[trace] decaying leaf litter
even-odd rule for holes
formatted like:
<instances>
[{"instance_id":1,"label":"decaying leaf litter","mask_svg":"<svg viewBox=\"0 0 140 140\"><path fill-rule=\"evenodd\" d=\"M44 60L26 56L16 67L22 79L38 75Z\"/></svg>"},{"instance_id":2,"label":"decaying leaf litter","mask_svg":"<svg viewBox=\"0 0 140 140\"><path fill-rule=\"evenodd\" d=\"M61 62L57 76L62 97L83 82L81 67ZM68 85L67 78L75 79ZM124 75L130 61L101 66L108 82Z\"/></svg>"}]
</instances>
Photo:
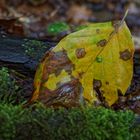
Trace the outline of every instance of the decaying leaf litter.
<instances>
[{"instance_id":1,"label":"decaying leaf litter","mask_svg":"<svg viewBox=\"0 0 140 140\"><path fill-rule=\"evenodd\" d=\"M46 31L44 28L46 24L51 23L58 19L60 20L63 14L62 14L61 10L56 11L52 14L52 18L48 17L47 17L50 21L51 22L46 21L46 17L42 16L42 13L37 11L44 8L40 7L40 8L35 7L35 8L32 6L27 4L28 2L23 3L25 4L21 4L23 2L18 2L22 5L15 4L17 5L15 6L19 8L17 8L8 6L9 5L4 5L2 9L4 11L8 9L9 16L9 18L11 13L12 17L16 18L15 17L19 20L23 22L21 22L23 26L19 26L23 28L24 26L24 35L26 35L36 37L47 37L52 38L50 37L49 37ZM121 2L118 4L117 2L113 3L109 2L105 6L103 1L100 1L99 3L93 0L93 3L88 1L87 4L89 4L89 3L93 6L92 8L88 8L88 10L93 10L93 16L91 16L91 14L92 12L88 12L89 18L84 18L82 17L84 20L79 19L79 21L78 22L72 19L71 17L67 20L67 17L64 18L68 21L68 22L76 24L83 24L87 23L89 19L92 20L93 21L103 21L108 19L106 17L112 17L114 18L111 14L113 13L116 17L115 16L116 19L122 17L122 16L124 13L125 9L128 5ZM133 26L135 24L130 22L132 17L132 16L129 16L127 18L128 25L134 30L136 30L137 31L133 33L136 35L138 35L138 30L139 29L134 29L134 27L137 28L139 25L138 20L135 20L135 22L136 26ZM76 4L73 2L72 1L71 6L80 6L84 7L83 2L85 1L79 2L78 0ZM106 14L103 18L99 19L98 13L102 13L102 12ZM120 6L121 8L122 4L124 7L124 12L123 10L121 11L115 9ZM67 6L67 2L64 2L64 6L61 2L60 7L62 6L68 9ZM26 12L26 11L30 11L29 8L33 7L31 11L32 12L27 15ZM135 17L139 16L136 8L134 8L135 10ZM139 75L137 74L133 76L137 78L135 79L138 79ZM82 50L77 51L78 54L81 55L81 54ZM101 61L101 57L97 58L98 61ZM107 12L104 12L104 10L107 6ZM10 30L11 33L14 33L15 30ZM3 14L1 17L7 16L6 14ZM133 11L133 10L130 11L131 15L132 15ZM58 40L58 37L55 36L54 38ZM99 9L94 8L96 7L97 6L97 4ZM19 22L20 23L16 23L16 26L21 23ZM68 33L63 33L62 36ZM140 60L137 57L136 61ZM53 10L51 8L51 7L47 9ZM52 4L54 1L49 2ZM131 5L135 3L131 3L130 6L132 7ZM87 13L85 13L86 17L87 17ZM43 27L43 29L42 29L38 27ZM139 80L136 85L134 86L138 85ZM96 6L94 7L94 6L96 2ZM19 18L21 16L22 14L22 18ZM7 7L7 6L10 8L4 8ZM80 8L83 9L86 11L84 8ZM83 53L82 53L83 56L85 54ZM124 97L127 98L131 98L129 97ZM101 12L97 12L97 11L101 11ZM104 17L107 19L103 19ZM61 34L57 35L57 36L61 36L59 35ZM106 16L109 15L110 15L112 16ZM117 107L118 105L114 106ZM114 7L114 8L111 7L115 6ZM33 16L33 17L31 16L32 14ZM70 11L69 14L71 13ZM34 16L37 15L39 16ZM37 26L40 25L42 26ZM139 70L134 70L137 71ZM116 5L117 3L117 7ZM97 18L96 16L97 14ZM34 30L35 28L35 32Z\"/></svg>"}]
</instances>

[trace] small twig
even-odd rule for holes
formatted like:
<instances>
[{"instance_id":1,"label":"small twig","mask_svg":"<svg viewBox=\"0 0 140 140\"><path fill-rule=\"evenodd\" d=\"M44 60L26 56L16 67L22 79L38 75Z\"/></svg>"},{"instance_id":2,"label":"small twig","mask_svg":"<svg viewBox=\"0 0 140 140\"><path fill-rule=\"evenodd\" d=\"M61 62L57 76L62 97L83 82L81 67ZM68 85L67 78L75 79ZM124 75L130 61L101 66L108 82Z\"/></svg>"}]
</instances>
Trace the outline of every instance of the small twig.
<instances>
[{"instance_id":1,"label":"small twig","mask_svg":"<svg viewBox=\"0 0 140 140\"><path fill-rule=\"evenodd\" d=\"M126 18L128 14L129 10L127 9L120 23L120 27L122 25Z\"/></svg>"},{"instance_id":2,"label":"small twig","mask_svg":"<svg viewBox=\"0 0 140 140\"><path fill-rule=\"evenodd\" d=\"M125 20L127 15L128 15L128 9L127 9L122 19L118 25L117 25L115 29L109 37L107 42L109 42L112 38L118 31L123 24Z\"/></svg>"}]
</instances>

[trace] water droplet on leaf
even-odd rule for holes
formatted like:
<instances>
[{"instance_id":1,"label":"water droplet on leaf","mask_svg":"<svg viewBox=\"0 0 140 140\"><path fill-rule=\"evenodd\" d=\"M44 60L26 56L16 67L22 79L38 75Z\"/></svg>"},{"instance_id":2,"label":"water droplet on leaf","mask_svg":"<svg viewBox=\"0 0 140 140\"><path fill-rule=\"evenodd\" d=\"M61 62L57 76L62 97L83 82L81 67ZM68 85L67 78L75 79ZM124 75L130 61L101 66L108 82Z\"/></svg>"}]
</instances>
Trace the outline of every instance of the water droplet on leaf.
<instances>
[{"instance_id":1,"label":"water droplet on leaf","mask_svg":"<svg viewBox=\"0 0 140 140\"><path fill-rule=\"evenodd\" d=\"M104 59L100 56L99 56L97 57L96 58L96 62L101 63L103 60Z\"/></svg>"}]
</instances>

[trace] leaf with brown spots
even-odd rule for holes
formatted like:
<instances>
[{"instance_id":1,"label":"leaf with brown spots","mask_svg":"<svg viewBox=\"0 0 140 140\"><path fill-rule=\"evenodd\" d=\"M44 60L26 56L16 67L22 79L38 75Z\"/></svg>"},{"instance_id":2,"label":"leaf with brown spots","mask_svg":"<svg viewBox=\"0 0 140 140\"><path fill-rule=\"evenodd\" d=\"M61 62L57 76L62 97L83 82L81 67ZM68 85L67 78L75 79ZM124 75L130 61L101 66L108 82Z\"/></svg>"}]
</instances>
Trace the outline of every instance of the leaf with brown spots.
<instances>
[{"instance_id":1,"label":"leaf with brown spots","mask_svg":"<svg viewBox=\"0 0 140 140\"><path fill-rule=\"evenodd\" d=\"M107 106L113 105L118 99L120 93L124 95L129 85L130 85L133 72L133 59L134 47L130 32L125 23L118 24L117 27L111 24L113 22L107 22L105 23L101 23L91 24L83 29L77 32L71 34L62 39L58 45L49 52L40 64L38 68L35 76L34 85L34 92L31 101L39 100L43 102L46 106L65 106L67 107L78 106L85 103L85 101L92 105L98 101Z\"/></svg>"},{"instance_id":2,"label":"leaf with brown spots","mask_svg":"<svg viewBox=\"0 0 140 140\"><path fill-rule=\"evenodd\" d=\"M76 50L76 54L74 54L78 57L76 58L80 58L79 59L84 57L86 53L84 48L80 48Z\"/></svg>"}]
</instances>

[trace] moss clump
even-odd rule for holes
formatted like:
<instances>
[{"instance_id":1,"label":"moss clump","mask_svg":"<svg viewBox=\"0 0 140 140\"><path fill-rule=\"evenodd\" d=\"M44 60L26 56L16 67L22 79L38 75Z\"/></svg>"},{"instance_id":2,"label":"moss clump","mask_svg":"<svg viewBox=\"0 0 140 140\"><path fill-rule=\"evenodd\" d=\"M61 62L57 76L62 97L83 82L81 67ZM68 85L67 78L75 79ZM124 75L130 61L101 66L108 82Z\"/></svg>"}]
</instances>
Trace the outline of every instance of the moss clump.
<instances>
[{"instance_id":1,"label":"moss clump","mask_svg":"<svg viewBox=\"0 0 140 140\"><path fill-rule=\"evenodd\" d=\"M14 103L18 100L19 102L18 95L19 91L19 87L16 82L14 78L11 77L7 68L3 67L0 69L0 102L7 103Z\"/></svg>"},{"instance_id":2,"label":"moss clump","mask_svg":"<svg viewBox=\"0 0 140 140\"><path fill-rule=\"evenodd\" d=\"M71 28L64 22L55 22L51 24L49 24L47 29L48 33L52 35L56 35L62 32L69 30Z\"/></svg>"},{"instance_id":3,"label":"moss clump","mask_svg":"<svg viewBox=\"0 0 140 140\"><path fill-rule=\"evenodd\" d=\"M25 39L24 43L22 44L22 48L23 46L25 50L25 54L32 58L33 59L39 61L40 57L41 59L44 53L45 53L47 48L48 48L44 42L36 40L27 40Z\"/></svg>"},{"instance_id":4,"label":"moss clump","mask_svg":"<svg viewBox=\"0 0 140 140\"><path fill-rule=\"evenodd\" d=\"M43 106L37 105L33 108L31 107L27 109L22 109L21 106L16 106L6 105L0 104L0 125L1 123L0 130L0 139L9 140L16 140L14 139L23 140L31 140L29 139L37 140L41 139L42 140L66 140L64 139L71 140L106 140L110 139L117 140L133 140L133 138L138 139L140 135L138 130L134 131L134 128L130 129L134 121L134 114L129 111L118 111L116 112L112 110L103 108L93 108L89 107L85 108L73 108L68 110L64 109L60 109L56 110L50 108L48 109ZM135 133L136 132L139 134L135 135Z\"/></svg>"}]
</instances>

